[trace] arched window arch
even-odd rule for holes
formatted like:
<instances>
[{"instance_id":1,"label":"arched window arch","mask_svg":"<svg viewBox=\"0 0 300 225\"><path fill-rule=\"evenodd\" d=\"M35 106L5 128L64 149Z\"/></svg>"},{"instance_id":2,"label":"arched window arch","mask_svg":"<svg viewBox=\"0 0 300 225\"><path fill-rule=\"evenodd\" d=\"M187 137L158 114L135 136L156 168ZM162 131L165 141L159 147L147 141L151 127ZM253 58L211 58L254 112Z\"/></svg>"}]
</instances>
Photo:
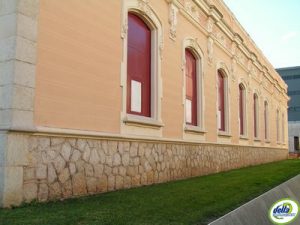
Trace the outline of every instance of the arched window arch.
<instances>
[{"instance_id":1,"label":"arched window arch","mask_svg":"<svg viewBox=\"0 0 300 225\"><path fill-rule=\"evenodd\" d=\"M223 69L218 69L218 74L217 78L218 86L218 110L217 114L218 122L218 129L219 131L228 132L229 125L228 116L228 79L227 75Z\"/></svg>"},{"instance_id":2,"label":"arched window arch","mask_svg":"<svg viewBox=\"0 0 300 225\"><path fill-rule=\"evenodd\" d=\"M253 95L253 120L254 134L254 138L258 138L259 128L259 115L258 96L255 92Z\"/></svg>"},{"instance_id":3,"label":"arched window arch","mask_svg":"<svg viewBox=\"0 0 300 225\"><path fill-rule=\"evenodd\" d=\"M264 104L264 136L265 140L269 140L269 106L267 101L265 99Z\"/></svg>"},{"instance_id":4,"label":"arched window arch","mask_svg":"<svg viewBox=\"0 0 300 225\"><path fill-rule=\"evenodd\" d=\"M203 114L204 110L203 97L203 63L202 65L203 53L199 45L198 44L196 39L190 38L185 38L183 42L183 53L182 58L184 66L183 69L183 75L184 83L183 81L184 95L183 103L185 108L184 115L185 113L184 121L185 131L201 132L200 133L204 130L204 119Z\"/></svg>"},{"instance_id":5,"label":"arched window arch","mask_svg":"<svg viewBox=\"0 0 300 225\"><path fill-rule=\"evenodd\" d=\"M147 24L139 17L135 14L128 12L128 37L127 60L127 113L141 115L147 117L151 117L151 30Z\"/></svg>"},{"instance_id":6,"label":"arched window arch","mask_svg":"<svg viewBox=\"0 0 300 225\"><path fill-rule=\"evenodd\" d=\"M246 99L245 87L241 82L239 85L239 124L240 134L241 136L245 136L246 134L246 103L245 99Z\"/></svg>"}]
</instances>

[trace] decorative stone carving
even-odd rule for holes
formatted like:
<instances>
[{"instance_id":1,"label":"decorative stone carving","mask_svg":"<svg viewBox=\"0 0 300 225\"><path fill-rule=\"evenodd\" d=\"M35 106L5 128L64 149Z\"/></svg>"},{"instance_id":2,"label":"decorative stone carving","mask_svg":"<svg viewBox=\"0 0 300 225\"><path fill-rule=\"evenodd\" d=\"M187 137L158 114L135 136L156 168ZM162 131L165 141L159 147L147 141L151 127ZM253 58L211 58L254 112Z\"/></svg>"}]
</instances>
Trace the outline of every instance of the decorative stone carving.
<instances>
[{"instance_id":1,"label":"decorative stone carving","mask_svg":"<svg viewBox=\"0 0 300 225\"><path fill-rule=\"evenodd\" d=\"M196 38L192 40L191 43L191 47L198 50L199 46L198 48L199 45L198 44L198 39Z\"/></svg>"},{"instance_id":2,"label":"decorative stone carving","mask_svg":"<svg viewBox=\"0 0 300 225\"><path fill-rule=\"evenodd\" d=\"M253 75L257 77L258 75L258 71L256 67L254 66L253 65L251 72Z\"/></svg>"},{"instance_id":3,"label":"decorative stone carving","mask_svg":"<svg viewBox=\"0 0 300 225\"><path fill-rule=\"evenodd\" d=\"M161 37L161 42L159 44L159 55L162 61L163 57L163 53L164 45L163 37Z\"/></svg>"},{"instance_id":4,"label":"decorative stone carving","mask_svg":"<svg viewBox=\"0 0 300 225\"><path fill-rule=\"evenodd\" d=\"M250 60L248 60L247 67L248 71L251 71L252 69L252 61Z\"/></svg>"},{"instance_id":5,"label":"decorative stone carving","mask_svg":"<svg viewBox=\"0 0 300 225\"><path fill-rule=\"evenodd\" d=\"M231 63L231 67L232 81L235 82L236 80L236 75L237 71L236 70L236 66L237 62L236 59L233 58Z\"/></svg>"},{"instance_id":6,"label":"decorative stone carving","mask_svg":"<svg viewBox=\"0 0 300 225\"><path fill-rule=\"evenodd\" d=\"M122 26L121 31L121 38L123 39L127 36L128 28L128 21L127 16Z\"/></svg>"},{"instance_id":7,"label":"decorative stone carving","mask_svg":"<svg viewBox=\"0 0 300 225\"><path fill-rule=\"evenodd\" d=\"M186 10L188 13L189 14L196 20L199 22L200 16L196 5L193 5L195 4L191 2L193 1L185 1L185 2L184 6Z\"/></svg>"},{"instance_id":8,"label":"decorative stone carving","mask_svg":"<svg viewBox=\"0 0 300 225\"><path fill-rule=\"evenodd\" d=\"M226 40L225 34L221 33L223 32L218 32L217 34L217 38L224 47L226 47L226 43L227 45Z\"/></svg>"},{"instance_id":9,"label":"decorative stone carving","mask_svg":"<svg viewBox=\"0 0 300 225\"><path fill-rule=\"evenodd\" d=\"M212 64L213 62L213 52L214 54L213 46L214 42L213 38L209 37L208 38L208 47L207 45L208 60L209 64Z\"/></svg>"},{"instance_id":10,"label":"decorative stone carving","mask_svg":"<svg viewBox=\"0 0 300 225\"><path fill-rule=\"evenodd\" d=\"M147 17L151 17L152 13L151 7L149 5L149 0L138 0L138 8L142 13L143 14L149 16Z\"/></svg>"},{"instance_id":11,"label":"decorative stone carving","mask_svg":"<svg viewBox=\"0 0 300 225\"><path fill-rule=\"evenodd\" d=\"M210 17L208 17L207 24L207 31L210 33L212 33L214 24L214 20Z\"/></svg>"},{"instance_id":12,"label":"decorative stone carving","mask_svg":"<svg viewBox=\"0 0 300 225\"><path fill-rule=\"evenodd\" d=\"M237 57L240 63L244 65L245 65L245 59L246 61L245 57L241 51L238 51L237 53Z\"/></svg>"},{"instance_id":13,"label":"decorative stone carving","mask_svg":"<svg viewBox=\"0 0 300 225\"><path fill-rule=\"evenodd\" d=\"M176 38L176 31L177 21L177 17L178 9L174 4L170 3L169 6L169 19L170 29L170 33L169 37L173 40L177 39Z\"/></svg>"},{"instance_id":14,"label":"decorative stone carving","mask_svg":"<svg viewBox=\"0 0 300 225\"><path fill-rule=\"evenodd\" d=\"M231 53L234 55L236 55L237 48L237 44L234 42L232 42L231 49Z\"/></svg>"}]
</instances>

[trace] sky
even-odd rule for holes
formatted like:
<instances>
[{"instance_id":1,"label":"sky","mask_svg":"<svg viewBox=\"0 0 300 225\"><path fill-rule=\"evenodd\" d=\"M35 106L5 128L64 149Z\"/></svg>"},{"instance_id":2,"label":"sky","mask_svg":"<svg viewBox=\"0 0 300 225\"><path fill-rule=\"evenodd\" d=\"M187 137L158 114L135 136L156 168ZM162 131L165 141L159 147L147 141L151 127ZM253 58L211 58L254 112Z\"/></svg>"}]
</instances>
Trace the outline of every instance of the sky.
<instances>
[{"instance_id":1,"label":"sky","mask_svg":"<svg viewBox=\"0 0 300 225\"><path fill-rule=\"evenodd\" d=\"M300 0L224 0L227 5L231 10L241 24L264 54L275 68L296 66L300 66Z\"/></svg>"}]
</instances>

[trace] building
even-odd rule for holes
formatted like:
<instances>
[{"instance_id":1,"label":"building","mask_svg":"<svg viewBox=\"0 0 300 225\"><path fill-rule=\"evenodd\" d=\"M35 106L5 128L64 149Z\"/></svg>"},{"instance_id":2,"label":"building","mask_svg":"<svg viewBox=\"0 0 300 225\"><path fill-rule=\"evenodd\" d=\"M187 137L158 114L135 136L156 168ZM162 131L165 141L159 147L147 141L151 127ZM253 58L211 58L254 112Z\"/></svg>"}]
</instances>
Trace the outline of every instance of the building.
<instances>
[{"instance_id":1,"label":"building","mask_svg":"<svg viewBox=\"0 0 300 225\"><path fill-rule=\"evenodd\" d=\"M282 68L277 69L277 71L281 76L284 81L288 84L288 95L290 98L288 110L288 121L289 143L289 151L292 152L298 152L299 154L300 148L299 142L300 132L300 66L296 67L292 67Z\"/></svg>"},{"instance_id":2,"label":"building","mask_svg":"<svg viewBox=\"0 0 300 225\"><path fill-rule=\"evenodd\" d=\"M0 110L1 141L0 201L2 206L17 205L25 201L59 199L151 184L223 171L246 166L286 159L288 154L287 135L287 86L222 1L214 0L144 0L103 1L99 0L80 1L42 0L1 0L0 16L1 106Z\"/></svg>"}]
</instances>

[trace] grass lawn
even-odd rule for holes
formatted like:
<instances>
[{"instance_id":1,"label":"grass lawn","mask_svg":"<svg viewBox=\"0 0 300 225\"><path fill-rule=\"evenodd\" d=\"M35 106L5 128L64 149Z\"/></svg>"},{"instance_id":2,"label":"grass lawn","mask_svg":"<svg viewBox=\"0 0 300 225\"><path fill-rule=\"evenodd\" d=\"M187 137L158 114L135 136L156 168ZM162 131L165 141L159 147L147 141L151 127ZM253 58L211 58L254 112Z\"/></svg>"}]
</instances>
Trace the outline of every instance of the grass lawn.
<instances>
[{"instance_id":1,"label":"grass lawn","mask_svg":"<svg viewBox=\"0 0 300 225\"><path fill-rule=\"evenodd\" d=\"M43 225L55 224L56 225L91 225L95 224L108 225L177 225L206 224L213 219L218 217L226 213L240 205L296 175L300 173L300 160L287 160L284 161L230 171L217 174L162 184L113 192L87 197L56 202L27 204L21 207L9 210L0 210L0 224L15 225L15 224L30 225L34 224Z\"/></svg>"}]
</instances>

